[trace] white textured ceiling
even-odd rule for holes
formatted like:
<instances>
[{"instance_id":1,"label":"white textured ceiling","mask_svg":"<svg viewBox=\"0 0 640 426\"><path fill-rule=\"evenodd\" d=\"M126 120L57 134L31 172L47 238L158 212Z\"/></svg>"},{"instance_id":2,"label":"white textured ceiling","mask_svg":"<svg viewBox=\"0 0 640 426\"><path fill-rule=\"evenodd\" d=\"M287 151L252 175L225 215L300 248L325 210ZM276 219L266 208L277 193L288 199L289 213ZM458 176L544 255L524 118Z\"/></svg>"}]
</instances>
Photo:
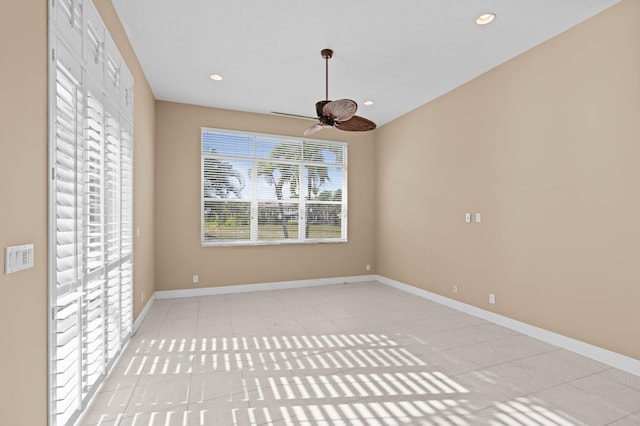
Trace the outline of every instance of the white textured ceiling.
<instances>
[{"instance_id":1,"label":"white textured ceiling","mask_svg":"<svg viewBox=\"0 0 640 426\"><path fill-rule=\"evenodd\" d=\"M329 99L351 98L359 104L358 114L374 121L380 126L428 102L521 53L547 40L615 4L620 0L341 0L112 0L127 32L156 99L236 110L264 113L276 111L315 116L314 104L325 97L324 62L320 55L321 48L331 48L336 52L329 63ZM475 17L486 12L493 12L498 16L492 24L482 27L475 25ZM214 72L225 78L215 83L208 76ZM363 102L369 99L376 101L373 106L364 106Z\"/></svg>"}]
</instances>

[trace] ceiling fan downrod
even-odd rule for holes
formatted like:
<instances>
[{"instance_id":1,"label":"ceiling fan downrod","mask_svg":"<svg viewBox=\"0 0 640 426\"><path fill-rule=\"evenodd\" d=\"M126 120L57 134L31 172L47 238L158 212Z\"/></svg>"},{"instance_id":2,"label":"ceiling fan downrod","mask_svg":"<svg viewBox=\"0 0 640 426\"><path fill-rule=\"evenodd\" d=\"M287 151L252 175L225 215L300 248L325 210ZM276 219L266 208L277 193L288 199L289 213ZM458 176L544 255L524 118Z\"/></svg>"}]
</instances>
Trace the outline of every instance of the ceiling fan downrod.
<instances>
[{"instance_id":1,"label":"ceiling fan downrod","mask_svg":"<svg viewBox=\"0 0 640 426\"><path fill-rule=\"evenodd\" d=\"M321 51L321 55L325 60L325 100L329 101L328 94L328 61L333 55L333 50L329 49L324 49Z\"/></svg>"}]
</instances>

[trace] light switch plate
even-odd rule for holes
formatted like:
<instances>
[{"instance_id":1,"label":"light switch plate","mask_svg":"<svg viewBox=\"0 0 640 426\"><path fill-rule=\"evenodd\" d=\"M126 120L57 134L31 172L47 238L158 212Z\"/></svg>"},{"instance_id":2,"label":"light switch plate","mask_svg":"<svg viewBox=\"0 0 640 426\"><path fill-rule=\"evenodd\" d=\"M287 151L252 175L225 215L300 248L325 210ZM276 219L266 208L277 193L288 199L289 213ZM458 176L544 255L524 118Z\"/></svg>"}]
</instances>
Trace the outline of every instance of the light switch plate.
<instances>
[{"instance_id":1,"label":"light switch plate","mask_svg":"<svg viewBox=\"0 0 640 426\"><path fill-rule=\"evenodd\" d=\"M13 246L9 246L5 248L5 274L8 274L34 267L34 244L25 244L27 245Z\"/></svg>"}]
</instances>

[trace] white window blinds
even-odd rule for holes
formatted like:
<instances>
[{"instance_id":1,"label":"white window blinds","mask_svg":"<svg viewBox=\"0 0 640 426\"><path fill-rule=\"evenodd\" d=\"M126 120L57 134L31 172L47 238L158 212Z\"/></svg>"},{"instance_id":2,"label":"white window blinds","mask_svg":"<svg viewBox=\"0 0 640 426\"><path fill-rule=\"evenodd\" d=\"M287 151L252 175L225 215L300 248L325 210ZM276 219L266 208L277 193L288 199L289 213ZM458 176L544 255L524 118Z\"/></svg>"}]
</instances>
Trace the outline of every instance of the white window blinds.
<instances>
[{"instance_id":1,"label":"white window blinds","mask_svg":"<svg viewBox=\"0 0 640 426\"><path fill-rule=\"evenodd\" d=\"M104 376L109 366L115 359L132 330L133 249L133 145L131 124L133 111L133 81L91 2L78 0L58 0L50 5L50 160L51 174L50 197L50 378L50 425L71 425ZM108 62L105 58L105 45L109 46Z\"/></svg>"},{"instance_id":2,"label":"white window blinds","mask_svg":"<svg viewBox=\"0 0 640 426\"><path fill-rule=\"evenodd\" d=\"M201 161L202 183L201 220L202 246L250 244L273 244L311 242L335 242L346 241L347 145L343 143L313 140L304 140L281 136L237 132L226 130L201 128Z\"/></svg>"}]
</instances>

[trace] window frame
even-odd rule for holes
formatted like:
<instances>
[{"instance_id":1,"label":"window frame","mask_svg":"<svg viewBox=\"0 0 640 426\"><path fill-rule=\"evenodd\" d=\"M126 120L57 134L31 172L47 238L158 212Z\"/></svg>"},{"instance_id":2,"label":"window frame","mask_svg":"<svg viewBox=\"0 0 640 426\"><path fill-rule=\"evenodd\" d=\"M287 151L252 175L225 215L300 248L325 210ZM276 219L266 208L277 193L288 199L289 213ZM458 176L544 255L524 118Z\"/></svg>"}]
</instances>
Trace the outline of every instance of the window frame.
<instances>
[{"instance_id":1,"label":"window frame","mask_svg":"<svg viewBox=\"0 0 640 426\"><path fill-rule=\"evenodd\" d=\"M332 244L348 242L347 222L348 216L347 202L348 198L348 143L339 141L303 138L246 131L241 131L208 127L201 127L200 138L200 237L201 247L265 246L274 245L305 244ZM302 188L297 198L280 200L277 204L292 205L297 205L297 238L287 238L259 239L259 204L275 201L258 197L258 173L259 163L267 160L271 160L280 164L288 164L298 167L298 187L306 180L305 171L310 167L324 164L327 168L341 169L341 201L331 200L308 199ZM205 220L206 203L224 198L206 197L205 159L215 159L223 161L243 161L251 163L250 176L247 176L246 183L249 188L250 197L230 199L224 199L228 202L250 203L250 212L249 239L226 239L214 241L207 239ZM307 219L306 208L310 205L327 205L340 206L340 237L306 237ZM205 133L213 133L233 135L240 137L251 138L251 155L231 155L206 153L204 149L204 137ZM300 160L272 159L257 154L256 143L260 140L277 140L284 143L300 145L301 155ZM335 148L339 148L342 161L332 162L305 161L303 152L305 144L310 144Z\"/></svg>"}]
</instances>

